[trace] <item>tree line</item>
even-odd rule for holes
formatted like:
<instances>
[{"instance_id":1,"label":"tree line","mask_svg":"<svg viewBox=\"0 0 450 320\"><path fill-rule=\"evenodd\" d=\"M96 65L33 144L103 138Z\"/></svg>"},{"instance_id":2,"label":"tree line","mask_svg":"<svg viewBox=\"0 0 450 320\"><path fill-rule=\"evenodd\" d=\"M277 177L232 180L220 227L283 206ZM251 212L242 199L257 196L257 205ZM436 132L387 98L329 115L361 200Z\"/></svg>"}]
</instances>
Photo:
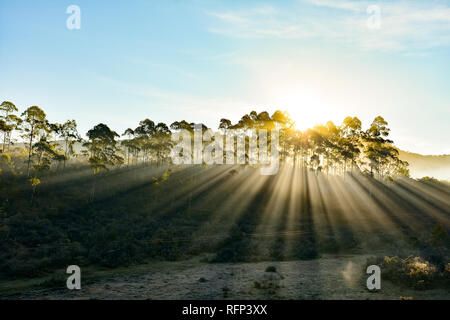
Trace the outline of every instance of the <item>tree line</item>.
<instances>
[{"instance_id":1,"label":"tree line","mask_svg":"<svg viewBox=\"0 0 450 320\"><path fill-rule=\"evenodd\" d=\"M36 178L52 169L64 171L67 163L74 158L80 158L88 162L94 174L116 167L154 164L159 165L171 163L170 154L173 146L172 133L183 129L193 133L195 124L184 120L176 121L169 125L155 122L149 119L142 120L135 129L128 128L121 136L103 123L96 125L86 133L87 139L83 139L78 131L76 120L68 120L62 124L49 122L46 114L39 106L31 106L20 114L18 109L12 102L4 101L0 106L0 131L2 139L1 157L2 167L14 168L15 162L11 157L12 151L17 151L17 143L23 143L24 168L28 177ZM261 112L251 111L234 124L229 119L221 118L218 131L232 129L239 135L243 135L248 148L248 131L253 130L279 130L279 146L280 162L328 174L344 174L348 172L363 172L382 179L391 179L397 176L409 176L408 163L399 159L398 150L388 138L390 131L388 124L380 115L376 117L367 130L363 130L361 121L356 117L346 117L340 125L329 122L303 131L296 128L295 123L287 112L277 111L270 115L267 111ZM205 125L200 124L204 131L208 129ZM77 152L76 144L82 146Z\"/></svg>"}]
</instances>

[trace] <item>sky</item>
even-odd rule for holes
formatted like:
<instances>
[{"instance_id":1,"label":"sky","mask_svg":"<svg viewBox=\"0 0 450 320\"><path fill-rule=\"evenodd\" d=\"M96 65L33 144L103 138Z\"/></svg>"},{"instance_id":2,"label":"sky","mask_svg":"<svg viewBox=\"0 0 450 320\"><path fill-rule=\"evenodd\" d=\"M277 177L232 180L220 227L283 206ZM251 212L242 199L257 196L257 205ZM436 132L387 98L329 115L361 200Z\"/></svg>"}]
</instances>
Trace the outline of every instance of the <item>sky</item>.
<instances>
[{"instance_id":1,"label":"sky","mask_svg":"<svg viewBox=\"0 0 450 320\"><path fill-rule=\"evenodd\" d=\"M42 0L0 0L0 99L14 102L21 111L33 105L41 106L51 122L63 122L68 119L76 119L82 134L100 122L105 123L120 134L128 127L134 128L145 118L169 124L175 121L201 122L216 129L221 118L227 118L235 122L251 110L264 111L287 110L301 130L330 120L338 124L347 116L358 116L366 129L377 115L381 115L388 121L395 144L403 150L424 154L450 154L449 136L450 100L450 0L367 1L333 0L247 1L187 0L160 1ZM70 4L80 7L80 29L69 29L66 22L74 13L66 13Z\"/></svg>"}]
</instances>

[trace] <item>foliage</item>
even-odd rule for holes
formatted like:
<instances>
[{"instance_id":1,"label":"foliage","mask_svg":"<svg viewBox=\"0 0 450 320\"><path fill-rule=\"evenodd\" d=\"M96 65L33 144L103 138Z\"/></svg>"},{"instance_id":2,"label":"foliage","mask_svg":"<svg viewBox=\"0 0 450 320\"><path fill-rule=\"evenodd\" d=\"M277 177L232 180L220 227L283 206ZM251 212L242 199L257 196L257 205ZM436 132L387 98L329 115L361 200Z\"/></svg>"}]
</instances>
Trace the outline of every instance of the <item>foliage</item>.
<instances>
[{"instance_id":1,"label":"foliage","mask_svg":"<svg viewBox=\"0 0 450 320\"><path fill-rule=\"evenodd\" d=\"M381 275L383 279L389 280L395 283L418 289L427 289L439 287L449 282L450 273L446 270L441 270L436 266L420 257L410 256L402 259L397 256L390 257L386 256L386 257L368 261L366 265L378 265L382 270Z\"/></svg>"},{"instance_id":2,"label":"foliage","mask_svg":"<svg viewBox=\"0 0 450 320\"><path fill-rule=\"evenodd\" d=\"M89 141L84 144L89 154L89 158L88 161L95 175L102 170L108 170L108 167L118 165L123 163L123 159L120 154L120 150L118 147L118 143L115 138L120 136L106 125L102 123L89 130L87 134Z\"/></svg>"},{"instance_id":3,"label":"foliage","mask_svg":"<svg viewBox=\"0 0 450 320\"><path fill-rule=\"evenodd\" d=\"M243 116L236 124L225 118L220 119L219 130L232 129L244 137L246 145L244 157L245 161L249 162L249 138L245 136L251 130L280 130L279 151L281 162L309 168L318 172L341 174L360 172L369 172L381 179L392 180L398 177L409 177L408 163L400 160L398 156L399 152L388 138L390 132L387 121L380 116L376 117L368 129L364 131L360 120L356 117L346 117L340 126L330 121L323 125L317 125L311 129L301 131L295 128L295 124L288 113L277 110L271 115L265 111L258 113L254 110ZM184 120L174 122L169 126L164 123L156 123L148 118L141 121L135 129L128 128L122 135L127 137L119 142L119 135L102 122L87 132L88 140L83 142L82 154L93 170L94 174L119 166L126 162L127 166L143 164L156 164L160 166L170 162L170 154L172 147L171 130L187 130L193 134L195 123ZM62 124L48 122L45 112L37 106L30 107L23 112L21 118L13 114L19 110L12 102L4 101L0 108L0 130L3 134L3 153L11 143L12 134L17 131L26 143L27 155L26 165L27 176L33 168L41 175L62 164L65 171L67 161L76 156L75 145L83 140L77 130L76 120L68 120ZM205 125L200 124L204 133L208 129ZM56 137L62 139L62 144L56 141Z\"/></svg>"}]
</instances>

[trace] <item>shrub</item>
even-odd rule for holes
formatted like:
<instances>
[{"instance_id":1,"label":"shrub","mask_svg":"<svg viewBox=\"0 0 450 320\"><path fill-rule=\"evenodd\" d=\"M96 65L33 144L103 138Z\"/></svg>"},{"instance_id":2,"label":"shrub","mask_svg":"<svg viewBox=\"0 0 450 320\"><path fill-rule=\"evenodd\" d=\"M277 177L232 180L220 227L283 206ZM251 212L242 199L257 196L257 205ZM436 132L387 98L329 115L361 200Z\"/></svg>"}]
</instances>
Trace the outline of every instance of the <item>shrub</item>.
<instances>
[{"instance_id":1,"label":"shrub","mask_svg":"<svg viewBox=\"0 0 450 320\"><path fill-rule=\"evenodd\" d=\"M403 259L396 256L392 257L384 257L384 259L379 258L374 260L369 258L367 265L371 265L374 264L380 266L382 278L389 280L397 284L405 285L417 289L426 289L438 286L443 284L443 280L449 277L443 272L439 272L438 268L434 265L420 257L416 257L410 256Z\"/></svg>"},{"instance_id":2,"label":"shrub","mask_svg":"<svg viewBox=\"0 0 450 320\"><path fill-rule=\"evenodd\" d=\"M270 266L268 267L267 267L265 271L268 272L277 272L276 267L274 266Z\"/></svg>"}]
</instances>

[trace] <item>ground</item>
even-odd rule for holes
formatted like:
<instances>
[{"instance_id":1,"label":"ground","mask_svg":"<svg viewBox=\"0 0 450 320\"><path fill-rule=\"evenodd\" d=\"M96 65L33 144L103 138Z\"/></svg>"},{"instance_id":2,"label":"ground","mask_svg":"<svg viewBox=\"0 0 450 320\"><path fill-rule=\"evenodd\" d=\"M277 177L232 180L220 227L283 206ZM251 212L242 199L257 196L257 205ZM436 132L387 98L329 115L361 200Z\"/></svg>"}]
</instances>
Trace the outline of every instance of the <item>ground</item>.
<instances>
[{"instance_id":1,"label":"ground","mask_svg":"<svg viewBox=\"0 0 450 320\"><path fill-rule=\"evenodd\" d=\"M424 290L420 291L396 286L387 281L382 281L382 289L374 293L366 289L366 280L368 276L364 272L364 266L367 260L368 255L323 255L320 259L297 261L246 263L228 263L212 264L204 262L202 258L173 262L155 262L138 266L113 270L94 271L88 270L89 276L83 279L83 267L82 271L82 291L54 288L42 288L34 282L32 286L23 281L0 283L0 292L10 292L3 298L24 299L148 299L152 300L165 299L361 299L399 299L403 298L424 299L450 299L450 291L443 289ZM265 272L268 266L275 266L276 272Z\"/></svg>"}]
</instances>

